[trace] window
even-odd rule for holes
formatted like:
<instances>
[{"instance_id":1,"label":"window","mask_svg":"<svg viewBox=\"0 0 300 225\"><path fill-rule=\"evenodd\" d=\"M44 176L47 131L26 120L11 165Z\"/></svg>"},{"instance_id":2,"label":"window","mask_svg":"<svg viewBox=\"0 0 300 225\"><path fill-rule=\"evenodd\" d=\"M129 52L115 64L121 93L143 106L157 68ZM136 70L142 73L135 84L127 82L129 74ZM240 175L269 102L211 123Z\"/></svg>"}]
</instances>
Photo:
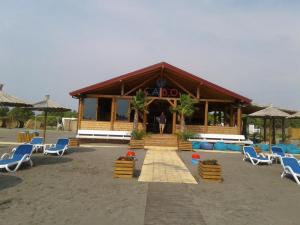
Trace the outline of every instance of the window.
<instances>
[{"instance_id":1,"label":"window","mask_svg":"<svg viewBox=\"0 0 300 225\"><path fill-rule=\"evenodd\" d=\"M98 113L97 120L100 121L110 121L111 119L111 113L112 99L110 98L99 98L98 103Z\"/></svg>"},{"instance_id":2,"label":"window","mask_svg":"<svg viewBox=\"0 0 300 225\"><path fill-rule=\"evenodd\" d=\"M116 109L116 120L123 121L128 121L129 117L128 119L129 109L129 100L125 99L119 99L117 100Z\"/></svg>"},{"instance_id":3,"label":"window","mask_svg":"<svg viewBox=\"0 0 300 225\"><path fill-rule=\"evenodd\" d=\"M97 118L97 109L98 99L94 98L85 98L83 102L84 106L83 115L83 119L86 120L96 120Z\"/></svg>"}]
</instances>

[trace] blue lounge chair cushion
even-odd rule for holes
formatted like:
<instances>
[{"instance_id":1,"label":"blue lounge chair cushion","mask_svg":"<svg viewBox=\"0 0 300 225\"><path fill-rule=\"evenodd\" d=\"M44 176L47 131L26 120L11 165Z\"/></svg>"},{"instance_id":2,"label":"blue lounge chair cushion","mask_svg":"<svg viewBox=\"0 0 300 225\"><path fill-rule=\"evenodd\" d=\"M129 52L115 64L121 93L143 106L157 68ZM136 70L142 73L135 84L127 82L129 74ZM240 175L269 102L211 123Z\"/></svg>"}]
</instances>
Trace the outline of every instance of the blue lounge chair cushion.
<instances>
[{"instance_id":1,"label":"blue lounge chair cushion","mask_svg":"<svg viewBox=\"0 0 300 225\"><path fill-rule=\"evenodd\" d=\"M214 144L214 148L215 150L219 150L223 151L227 150L227 145L225 143L221 142L217 142Z\"/></svg>"},{"instance_id":2,"label":"blue lounge chair cushion","mask_svg":"<svg viewBox=\"0 0 300 225\"><path fill-rule=\"evenodd\" d=\"M200 144L200 148L206 150L212 150L213 148L213 144L206 142L201 142Z\"/></svg>"},{"instance_id":3,"label":"blue lounge chair cushion","mask_svg":"<svg viewBox=\"0 0 300 225\"><path fill-rule=\"evenodd\" d=\"M227 144L227 149L231 151L241 151L242 147L240 145L232 144Z\"/></svg>"},{"instance_id":4,"label":"blue lounge chair cushion","mask_svg":"<svg viewBox=\"0 0 300 225\"><path fill-rule=\"evenodd\" d=\"M300 154L300 149L290 149L289 148L288 153L293 154Z\"/></svg>"},{"instance_id":5,"label":"blue lounge chair cushion","mask_svg":"<svg viewBox=\"0 0 300 225\"><path fill-rule=\"evenodd\" d=\"M195 149L200 149L200 142L192 142L192 148Z\"/></svg>"}]
</instances>

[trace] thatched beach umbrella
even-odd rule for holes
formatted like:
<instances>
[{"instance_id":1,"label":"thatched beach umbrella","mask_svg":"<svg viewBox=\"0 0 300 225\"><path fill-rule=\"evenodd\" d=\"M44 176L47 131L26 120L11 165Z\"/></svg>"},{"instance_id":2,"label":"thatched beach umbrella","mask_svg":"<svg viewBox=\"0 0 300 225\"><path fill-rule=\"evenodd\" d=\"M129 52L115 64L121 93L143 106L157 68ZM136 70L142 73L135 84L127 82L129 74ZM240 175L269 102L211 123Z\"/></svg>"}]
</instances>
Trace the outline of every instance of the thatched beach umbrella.
<instances>
[{"instance_id":1,"label":"thatched beach umbrella","mask_svg":"<svg viewBox=\"0 0 300 225\"><path fill-rule=\"evenodd\" d=\"M272 121L274 121L274 119L284 119L289 116L289 114L278 109L278 108L270 106L264 109L258 111L248 115L251 117L255 117L269 119L269 150L271 153L272 145Z\"/></svg>"},{"instance_id":2,"label":"thatched beach umbrella","mask_svg":"<svg viewBox=\"0 0 300 225\"><path fill-rule=\"evenodd\" d=\"M21 107L32 106L32 105L12 95L6 93L2 91L3 87L3 84L0 84L0 106L17 107Z\"/></svg>"},{"instance_id":3,"label":"thatched beach umbrella","mask_svg":"<svg viewBox=\"0 0 300 225\"><path fill-rule=\"evenodd\" d=\"M49 95L46 95L44 100L33 104L32 110L41 111L42 111L45 113L44 118L44 133L43 131L44 143L46 139L46 134L47 118L47 114L50 112L64 112L69 111L71 110L67 108L62 106L58 103L51 100Z\"/></svg>"},{"instance_id":4,"label":"thatched beach umbrella","mask_svg":"<svg viewBox=\"0 0 300 225\"><path fill-rule=\"evenodd\" d=\"M300 111L296 113L289 116L288 117L289 119L293 119L300 118Z\"/></svg>"}]
</instances>

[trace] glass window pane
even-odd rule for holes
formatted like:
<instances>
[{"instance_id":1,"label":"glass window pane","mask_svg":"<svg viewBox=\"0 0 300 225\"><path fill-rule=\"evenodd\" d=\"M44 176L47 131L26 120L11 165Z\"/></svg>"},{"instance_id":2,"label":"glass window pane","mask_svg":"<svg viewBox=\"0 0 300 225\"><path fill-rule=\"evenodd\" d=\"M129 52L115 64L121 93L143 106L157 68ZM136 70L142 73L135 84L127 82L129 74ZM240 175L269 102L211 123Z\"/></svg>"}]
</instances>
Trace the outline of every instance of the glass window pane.
<instances>
[{"instance_id":1,"label":"glass window pane","mask_svg":"<svg viewBox=\"0 0 300 225\"><path fill-rule=\"evenodd\" d=\"M116 116L116 120L128 121L129 104L129 100L125 99L118 99L117 102Z\"/></svg>"},{"instance_id":2,"label":"glass window pane","mask_svg":"<svg viewBox=\"0 0 300 225\"><path fill-rule=\"evenodd\" d=\"M100 98L98 104L98 118L97 116L98 121L110 121L111 119L111 113L112 99L110 98Z\"/></svg>"},{"instance_id":3,"label":"glass window pane","mask_svg":"<svg viewBox=\"0 0 300 225\"><path fill-rule=\"evenodd\" d=\"M85 98L83 102L84 106L83 115L83 119L86 120L96 120L97 109L98 99L94 98Z\"/></svg>"}]
</instances>

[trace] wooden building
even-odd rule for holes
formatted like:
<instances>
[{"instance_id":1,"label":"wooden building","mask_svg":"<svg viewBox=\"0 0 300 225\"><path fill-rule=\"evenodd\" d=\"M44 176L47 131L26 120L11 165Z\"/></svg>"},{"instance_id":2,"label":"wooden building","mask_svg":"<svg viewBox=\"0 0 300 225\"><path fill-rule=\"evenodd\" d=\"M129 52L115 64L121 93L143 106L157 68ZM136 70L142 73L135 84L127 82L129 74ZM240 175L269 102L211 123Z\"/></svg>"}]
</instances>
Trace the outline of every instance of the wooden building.
<instances>
[{"instance_id":1,"label":"wooden building","mask_svg":"<svg viewBox=\"0 0 300 225\"><path fill-rule=\"evenodd\" d=\"M162 111L165 113L167 121L165 133L175 134L179 129L179 123L178 116L170 110L170 107L176 107L180 94L186 93L199 102L195 105L195 111L192 117L186 119L187 129L199 133L228 134L241 134L242 118L242 107L251 103L250 99L233 92L183 70L164 62L163 62L132 72L71 92L70 95L79 100L78 115L78 130L101 131L131 131L133 126L133 121L134 113L131 109L130 105L130 101L139 89L144 90L148 96L148 108L149 114L139 115L139 127L142 127L143 121L148 133L159 133L157 118Z\"/></svg>"}]
</instances>

